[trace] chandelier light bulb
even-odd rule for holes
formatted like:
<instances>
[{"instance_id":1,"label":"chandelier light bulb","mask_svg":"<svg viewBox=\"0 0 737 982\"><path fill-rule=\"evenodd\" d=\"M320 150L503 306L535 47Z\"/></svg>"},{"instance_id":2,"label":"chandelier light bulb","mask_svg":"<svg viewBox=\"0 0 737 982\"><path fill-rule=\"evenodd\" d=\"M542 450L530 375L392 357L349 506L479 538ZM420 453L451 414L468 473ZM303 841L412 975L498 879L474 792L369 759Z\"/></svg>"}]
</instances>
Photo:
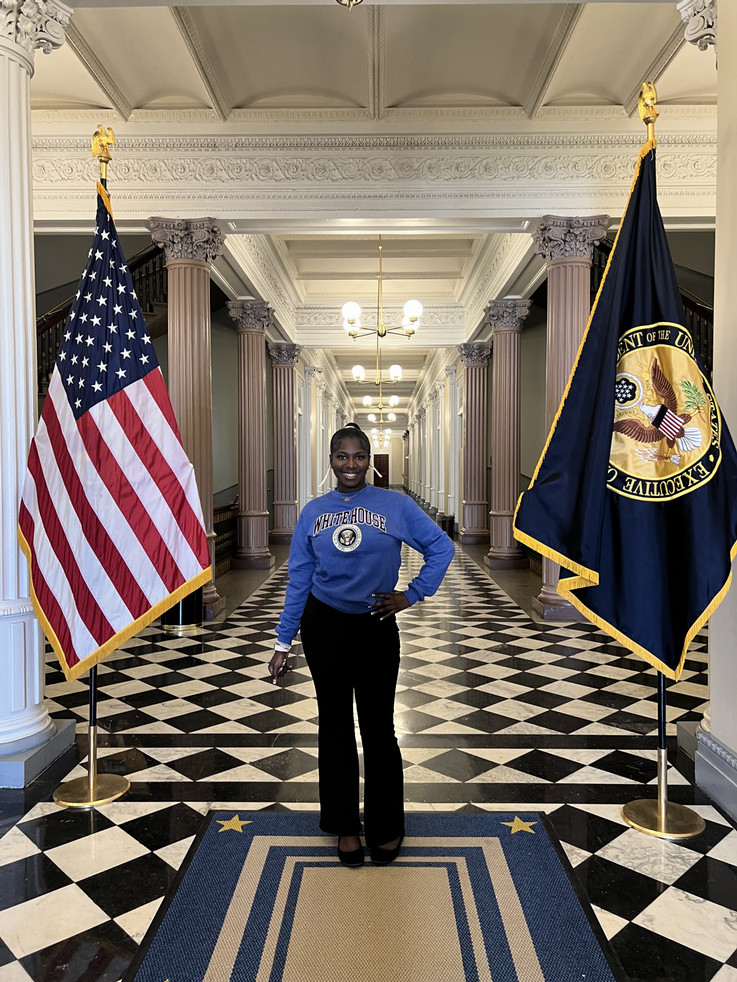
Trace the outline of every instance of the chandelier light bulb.
<instances>
[{"instance_id":1,"label":"chandelier light bulb","mask_svg":"<svg viewBox=\"0 0 737 982\"><path fill-rule=\"evenodd\" d=\"M365 381L365 371L362 365L358 364L353 366L352 371L352 375L354 380L360 382Z\"/></svg>"},{"instance_id":2,"label":"chandelier light bulb","mask_svg":"<svg viewBox=\"0 0 737 982\"><path fill-rule=\"evenodd\" d=\"M342 306L342 315L345 320L353 325L360 320L361 313L361 307L357 302L349 301Z\"/></svg>"},{"instance_id":3,"label":"chandelier light bulb","mask_svg":"<svg viewBox=\"0 0 737 982\"><path fill-rule=\"evenodd\" d=\"M392 412L391 412L387 414L387 419L392 422L396 421L396 415Z\"/></svg>"},{"instance_id":4,"label":"chandelier light bulb","mask_svg":"<svg viewBox=\"0 0 737 982\"><path fill-rule=\"evenodd\" d=\"M367 407L368 407L372 405L373 400L371 396L368 395L363 398L363 405Z\"/></svg>"},{"instance_id":5,"label":"chandelier light bulb","mask_svg":"<svg viewBox=\"0 0 737 982\"><path fill-rule=\"evenodd\" d=\"M412 322L419 320L423 312L423 305L419 300L411 299L405 303L403 308L405 316Z\"/></svg>"},{"instance_id":6,"label":"chandelier light bulb","mask_svg":"<svg viewBox=\"0 0 737 982\"><path fill-rule=\"evenodd\" d=\"M368 414L367 418L369 422L374 422L376 421L376 417L375 413L372 413Z\"/></svg>"},{"instance_id":7,"label":"chandelier light bulb","mask_svg":"<svg viewBox=\"0 0 737 982\"><path fill-rule=\"evenodd\" d=\"M390 379L394 382L400 381L402 377L402 369L398 364L390 365L389 371Z\"/></svg>"},{"instance_id":8,"label":"chandelier light bulb","mask_svg":"<svg viewBox=\"0 0 737 982\"><path fill-rule=\"evenodd\" d=\"M389 400L389 405L393 407L397 406L399 402L399 396L395 395L392 395Z\"/></svg>"},{"instance_id":9,"label":"chandelier light bulb","mask_svg":"<svg viewBox=\"0 0 737 982\"><path fill-rule=\"evenodd\" d=\"M385 438L389 438L391 436L392 432L393 431L389 428L384 429L384 434Z\"/></svg>"},{"instance_id":10,"label":"chandelier light bulb","mask_svg":"<svg viewBox=\"0 0 737 982\"><path fill-rule=\"evenodd\" d=\"M378 433L379 432L377 428L375 427L370 430L370 434L375 437Z\"/></svg>"}]
</instances>

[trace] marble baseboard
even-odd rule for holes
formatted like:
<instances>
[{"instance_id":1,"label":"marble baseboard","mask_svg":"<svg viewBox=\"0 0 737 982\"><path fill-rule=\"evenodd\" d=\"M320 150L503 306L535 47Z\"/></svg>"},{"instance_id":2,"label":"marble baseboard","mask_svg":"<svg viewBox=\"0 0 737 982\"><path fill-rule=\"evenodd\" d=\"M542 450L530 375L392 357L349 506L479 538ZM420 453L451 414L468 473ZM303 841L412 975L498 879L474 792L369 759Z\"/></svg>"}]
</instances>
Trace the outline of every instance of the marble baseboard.
<instances>
[{"instance_id":1,"label":"marble baseboard","mask_svg":"<svg viewBox=\"0 0 737 982\"><path fill-rule=\"evenodd\" d=\"M698 731L695 761L695 781L698 787L710 795L717 805L723 809L733 820L737 820L737 757L732 750L722 745L709 733Z\"/></svg>"}]
</instances>

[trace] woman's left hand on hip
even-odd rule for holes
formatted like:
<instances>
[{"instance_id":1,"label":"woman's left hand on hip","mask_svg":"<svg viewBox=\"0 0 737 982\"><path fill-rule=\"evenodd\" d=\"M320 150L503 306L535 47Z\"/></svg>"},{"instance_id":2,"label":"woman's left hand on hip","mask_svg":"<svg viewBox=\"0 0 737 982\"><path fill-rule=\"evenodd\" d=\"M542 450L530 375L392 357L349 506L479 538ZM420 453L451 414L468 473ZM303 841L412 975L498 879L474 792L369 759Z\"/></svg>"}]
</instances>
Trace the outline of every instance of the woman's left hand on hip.
<instances>
[{"instance_id":1,"label":"woman's left hand on hip","mask_svg":"<svg viewBox=\"0 0 737 982\"><path fill-rule=\"evenodd\" d=\"M378 593L372 594L373 597L379 598L371 609L373 615L380 615L380 621L386 618L410 607L410 603L404 593L395 590L389 593Z\"/></svg>"}]
</instances>

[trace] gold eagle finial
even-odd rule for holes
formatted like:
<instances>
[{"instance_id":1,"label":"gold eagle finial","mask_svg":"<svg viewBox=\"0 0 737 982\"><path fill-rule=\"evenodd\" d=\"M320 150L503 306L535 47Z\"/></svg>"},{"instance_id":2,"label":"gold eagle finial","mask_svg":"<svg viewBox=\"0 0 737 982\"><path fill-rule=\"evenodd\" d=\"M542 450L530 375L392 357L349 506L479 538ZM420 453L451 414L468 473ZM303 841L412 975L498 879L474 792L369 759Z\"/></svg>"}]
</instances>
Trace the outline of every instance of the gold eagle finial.
<instances>
[{"instance_id":1,"label":"gold eagle finial","mask_svg":"<svg viewBox=\"0 0 737 982\"><path fill-rule=\"evenodd\" d=\"M638 101L638 109L641 120L647 125L647 136L648 140L654 140L654 124L659 114L656 107L657 97L656 87L652 81L647 81L642 84L641 91Z\"/></svg>"},{"instance_id":2,"label":"gold eagle finial","mask_svg":"<svg viewBox=\"0 0 737 982\"><path fill-rule=\"evenodd\" d=\"M91 143L92 153L100 162L101 176L101 180L106 180L107 174L107 164L111 159L110 148L115 146L115 138L114 133L111 127L106 128L101 124L99 124L95 133L93 134Z\"/></svg>"}]
</instances>

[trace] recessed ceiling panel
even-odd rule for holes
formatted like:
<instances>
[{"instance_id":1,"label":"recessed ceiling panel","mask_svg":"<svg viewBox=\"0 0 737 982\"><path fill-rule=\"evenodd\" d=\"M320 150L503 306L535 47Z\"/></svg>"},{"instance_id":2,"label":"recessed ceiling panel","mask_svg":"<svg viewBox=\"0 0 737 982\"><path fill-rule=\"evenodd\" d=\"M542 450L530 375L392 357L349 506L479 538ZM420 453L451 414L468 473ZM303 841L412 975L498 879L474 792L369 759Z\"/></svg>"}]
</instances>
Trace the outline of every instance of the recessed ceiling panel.
<instances>
[{"instance_id":1,"label":"recessed ceiling panel","mask_svg":"<svg viewBox=\"0 0 737 982\"><path fill-rule=\"evenodd\" d=\"M79 60L69 45L63 45L46 56L40 51L36 52L34 62L34 73L31 83L31 106L32 110L49 109L111 109L111 101Z\"/></svg>"},{"instance_id":2,"label":"recessed ceiling panel","mask_svg":"<svg viewBox=\"0 0 737 982\"><path fill-rule=\"evenodd\" d=\"M546 94L545 106L580 105L623 105L634 90L647 80L653 62L673 32L683 26L675 4L591 3L585 5L571 38L561 58Z\"/></svg>"},{"instance_id":3,"label":"recessed ceiling panel","mask_svg":"<svg viewBox=\"0 0 737 982\"><path fill-rule=\"evenodd\" d=\"M383 6L386 41L386 103L388 107L434 106L520 106L525 103L565 8L565 4L540 4L532 8L518 4L466 5L462 6L438 4L433 6Z\"/></svg>"},{"instance_id":4,"label":"recessed ceiling panel","mask_svg":"<svg viewBox=\"0 0 737 982\"><path fill-rule=\"evenodd\" d=\"M329 7L284 7L264 6L191 8L190 12L230 105L234 108L311 108L366 107L368 98L368 41L370 34L370 9L357 8L349 13L336 5Z\"/></svg>"}]
</instances>

